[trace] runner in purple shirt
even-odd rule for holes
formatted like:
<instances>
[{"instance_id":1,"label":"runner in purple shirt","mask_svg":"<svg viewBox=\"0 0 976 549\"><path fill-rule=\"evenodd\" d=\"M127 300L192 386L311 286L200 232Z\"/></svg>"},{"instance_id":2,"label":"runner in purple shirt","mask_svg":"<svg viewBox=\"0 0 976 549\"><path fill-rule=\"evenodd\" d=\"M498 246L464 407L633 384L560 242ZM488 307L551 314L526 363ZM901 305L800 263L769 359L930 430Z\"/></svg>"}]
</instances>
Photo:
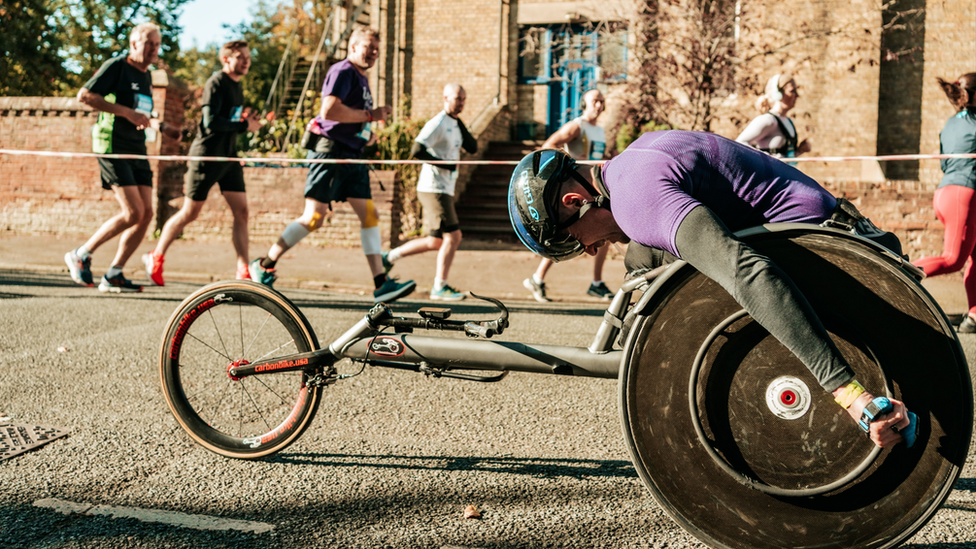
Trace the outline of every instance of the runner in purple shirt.
<instances>
[{"instance_id":1,"label":"runner in purple shirt","mask_svg":"<svg viewBox=\"0 0 976 549\"><path fill-rule=\"evenodd\" d=\"M378 214L372 198L368 167L364 164L334 163L315 163L310 166L305 188L305 207L303 215L287 226L265 256L250 262L248 269L252 280L271 286L277 278L276 264L284 253L331 218L331 202L347 201L360 220L362 247L371 273L374 286L373 297L375 302L392 302L411 293L416 286L413 280L402 282L387 276L381 255L382 241ZM315 160L360 158L365 147L376 139L371 128L372 123L385 121L392 111L390 106L374 107L366 74L379 57L379 33L374 29L359 25L349 36L349 52L346 59L330 67L323 84L320 113L307 126L301 144L307 151L307 159Z\"/></svg>"},{"instance_id":2,"label":"runner in purple shirt","mask_svg":"<svg viewBox=\"0 0 976 549\"><path fill-rule=\"evenodd\" d=\"M509 192L509 213L519 239L532 251L556 261L570 259L584 252L592 255L607 242L632 242L626 258L628 271L636 272L667 262L669 256L681 258L723 287L750 315L796 355L855 421L865 420L872 441L883 448L905 440L899 431L913 427L904 434L913 440L914 426L903 403L889 398L895 409L889 414L878 414L876 399L854 379L854 373L810 305L786 273L772 261L735 237L733 231L772 222L821 223L832 216L839 202L809 177L771 156L711 133L676 131L647 133L601 169L578 164L562 151L544 150L528 154L514 170Z\"/></svg>"}]
</instances>

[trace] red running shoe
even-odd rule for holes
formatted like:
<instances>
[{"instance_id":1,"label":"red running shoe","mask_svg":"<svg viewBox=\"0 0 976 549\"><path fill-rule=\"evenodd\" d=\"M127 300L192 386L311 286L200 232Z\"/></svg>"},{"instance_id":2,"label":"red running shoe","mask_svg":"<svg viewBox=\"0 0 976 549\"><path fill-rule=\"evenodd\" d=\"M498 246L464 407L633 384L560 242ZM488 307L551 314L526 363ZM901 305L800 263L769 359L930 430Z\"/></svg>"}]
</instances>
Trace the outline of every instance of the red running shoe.
<instances>
[{"instance_id":1,"label":"red running shoe","mask_svg":"<svg viewBox=\"0 0 976 549\"><path fill-rule=\"evenodd\" d=\"M160 286L164 286L163 271L164 256L156 256L155 252L150 252L143 255L142 259L146 269L147 276L153 285Z\"/></svg>"}]
</instances>

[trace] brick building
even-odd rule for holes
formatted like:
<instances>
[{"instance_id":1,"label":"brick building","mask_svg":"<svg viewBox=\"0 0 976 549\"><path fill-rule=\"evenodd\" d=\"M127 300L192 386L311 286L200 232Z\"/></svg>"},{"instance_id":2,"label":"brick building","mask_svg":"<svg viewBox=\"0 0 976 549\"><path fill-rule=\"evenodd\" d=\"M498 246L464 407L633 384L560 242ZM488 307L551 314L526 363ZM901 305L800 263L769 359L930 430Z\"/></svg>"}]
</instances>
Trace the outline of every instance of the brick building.
<instances>
[{"instance_id":1,"label":"brick building","mask_svg":"<svg viewBox=\"0 0 976 549\"><path fill-rule=\"evenodd\" d=\"M796 75L802 94L793 115L802 136L811 140L814 156L938 154L938 133L953 111L934 81L936 76L950 78L976 69L976 1L902 0L893 6L897 11L923 10L914 32L890 30L891 14L884 15L873 0L812 0L802 3L767 0L741 0L729 3L743 14L743 26L735 30L740 44L766 43L768 51L738 69L739 89L734 89L715 106L718 112L712 131L733 138L756 113L753 104L769 75L786 70ZM384 34L383 53L373 77L378 98L393 106L401 94L411 95L414 117L429 117L441 109L440 89L448 81L460 82L468 91L468 104L462 117L483 140L543 139L578 109L578 102L565 98L565 81L572 81L577 96L590 87L600 87L608 97L608 108L600 123L613 128L620 103L627 101L625 68L633 71L633 25L636 15L633 0L470 0L382 0L370 18ZM913 257L940 252L942 228L935 218L930 201L941 174L937 160L881 165L876 162L804 163L799 166L837 194L852 198L876 221L899 234ZM881 59L882 40L890 50L911 52L898 62ZM776 47L795 41L789 48Z\"/></svg>"},{"instance_id":2,"label":"brick building","mask_svg":"<svg viewBox=\"0 0 976 549\"><path fill-rule=\"evenodd\" d=\"M469 95L463 118L480 142L479 157L497 157L500 149L487 146L493 142L543 138L579 110L578 96L588 87L600 87L608 97L608 109L600 123L612 129L619 106L628 100L626 89L633 68L635 0L371 0L363 17L382 32L381 57L369 75L376 103L397 106L402 96L410 96L413 117L427 118L440 110L443 84L458 81ZM802 137L811 139L815 156L938 153L938 132L953 111L934 82L936 76L951 78L976 69L976 0L899 0L898 9L925 9L913 32L884 29L891 21L872 0L812 0L802 3L767 0L729 0L743 15L735 34L742 44L784 44L801 34L805 39L757 58L740 68L734 85L717 104L713 131L733 138L756 113L751 106L769 74L789 69L800 84L801 97L793 114ZM116 209L111 197L100 190L94 161L0 156L0 227L7 232L89 233L92 225ZM853 199L877 222L899 234L913 257L940 251L942 228L933 215L930 199L941 174L936 160L910 163L806 163L799 166L836 193ZM0 148L87 151L92 115L69 99L41 98L0 98ZM163 205L173 206L180 193L181 166L155 166ZM482 177L465 166L458 186L463 203L468 181L481 188L493 177L504 183L504 169ZM231 224L202 221L188 227L188 237L224 236ZM247 180L302 179L302 169L274 169L275 178L249 171ZM266 214L290 219L288 213L252 199L252 220ZM882 59L880 43L892 49L911 52L899 62ZM384 220L396 235L396 212L387 207ZM84 215L79 215L75 200L87 199ZM678 27L661 32L688 32ZM207 210L223 207L217 200ZM659 88L670 85L663 76ZM342 242L337 236L322 241ZM259 229L255 242L265 238Z\"/></svg>"}]
</instances>

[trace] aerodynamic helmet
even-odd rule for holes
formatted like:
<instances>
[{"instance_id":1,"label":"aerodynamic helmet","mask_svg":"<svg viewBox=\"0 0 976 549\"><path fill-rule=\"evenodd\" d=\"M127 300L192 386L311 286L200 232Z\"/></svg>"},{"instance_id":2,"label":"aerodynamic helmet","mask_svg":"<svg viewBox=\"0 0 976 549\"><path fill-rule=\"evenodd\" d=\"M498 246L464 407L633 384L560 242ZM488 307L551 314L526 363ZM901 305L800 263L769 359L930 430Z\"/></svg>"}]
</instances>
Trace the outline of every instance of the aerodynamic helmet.
<instances>
[{"instance_id":1,"label":"aerodynamic helmet","mask_svg":"<svg viewBox=\"0 0 976 549\"><path fill-rule=\"evenodd\" d=\"M558 192L563 181L571 177L579 181L596 196L596 191L584 178L577 173L575 160L562 150L545 149L527 154L516 167L511 178L508 196L509 216L514 229L520 241L534 253L557 262L574 258L584 252L585 248L575 237L560 232L578 219L579 213L561 222L558 218Z\"/></svg>"}]
</instances>

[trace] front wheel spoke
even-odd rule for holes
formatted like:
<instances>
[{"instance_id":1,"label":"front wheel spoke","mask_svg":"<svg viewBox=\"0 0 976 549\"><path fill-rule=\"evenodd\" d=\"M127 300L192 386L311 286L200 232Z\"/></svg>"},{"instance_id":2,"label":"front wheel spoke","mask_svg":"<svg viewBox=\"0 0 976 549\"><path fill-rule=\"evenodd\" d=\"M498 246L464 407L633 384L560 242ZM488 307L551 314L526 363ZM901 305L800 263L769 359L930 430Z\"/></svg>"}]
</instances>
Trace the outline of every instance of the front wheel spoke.
<instances>
[{"instance_id":1,"label":"front wheel spoke","mask_svg":"<svg viewBox=\"0 0 976 549\"><path fill-rule=\"evenodd\" d=\"M246 357L251 347L260 335L263 330L273 316L271 313L267 313L264 323L260 326L248 344L246 349L244 351L244 356ZM243 338L242 340L242 348L243 346ZM243 333L243 326L242 328L242 335Z\"/></svg>"},{"instance_id":2,"label":"front wheel spoke","mask_svg":"<svg viewBox=\"0 0 976 549\"><path fill-rule=\"evenodd\" d=\"M241 383L242 391L247 394L247 396L250 400L254 407L254 409L257 414L265 424L269 433L272 429L272 428L262 412L259 406L252 396L243 382ZM243 395L242 397L242 410L243 408Z\"/></svg>"},{"instance_id":3,"label":"front wheel spoke","mask_svg":"<svg viewBox=\"0 0 976 549\"><path fill-rule=\"evenodd\" d=\"M282 405L287 405L288 403L281 395L267 384L262 378L264 376L258 376L253 378L252 378L264 386L267 390L269 392L279 399Z\"/></svg>"},{"instance_id":4,"label":"front wheel spoke","mask_svg":"<svg viewBox=\"0 0 976 549\"><path fill-rule=\"evenodd\" d=\"M221 344L224 350L224 356L229 356L229 352L227 351L227 347L223 340L220 330L212 313L212 308L207 310L208 315L211 319L214 329Z\"/></svg>"},{"instance_id":5,"label":"front wheel spoke","mask_svg":"<svg viewBox=\"0 0 976 549\"><path fill-rule=\"evenodd\" d=\"M217 422L217 418L219 417L218 413L222 406L228 394L232 393L234 391L227 391L226 393L221 389L221 395L219 399L214 404L212 408L212 413L211 417L213 418L210 423ZM228 379L226 386L232 388L234 385L232 381Z\"/></svg>"},{"instance_id":6,"label":"front wheel spoke","mask_svg":"<svg viewBox=\"0 0 976 549\"><path fill-rule=\"evenodd\" d=\"M210 349L215 353L224 358L229 362L235 361L231 357L215 348L206 342L191 333L187 332L187 336L192 338L201 344Z\"/></svg>"},{"instance_id":7,"label":"front wheel spoke","mask_svg":"<svg viewBox=\"0 0 976 549\"><path fill-rule=\"evenodd\" d=\"M296 342L293 338L288 341L280 345L276 348L269 351L262 356L256 359L254 362L262 361L271 356L277 353L282 349L289 345L292 345ZM294 350L294 352L298 352L297 346Z\"/></svg>"}]
</instances>

